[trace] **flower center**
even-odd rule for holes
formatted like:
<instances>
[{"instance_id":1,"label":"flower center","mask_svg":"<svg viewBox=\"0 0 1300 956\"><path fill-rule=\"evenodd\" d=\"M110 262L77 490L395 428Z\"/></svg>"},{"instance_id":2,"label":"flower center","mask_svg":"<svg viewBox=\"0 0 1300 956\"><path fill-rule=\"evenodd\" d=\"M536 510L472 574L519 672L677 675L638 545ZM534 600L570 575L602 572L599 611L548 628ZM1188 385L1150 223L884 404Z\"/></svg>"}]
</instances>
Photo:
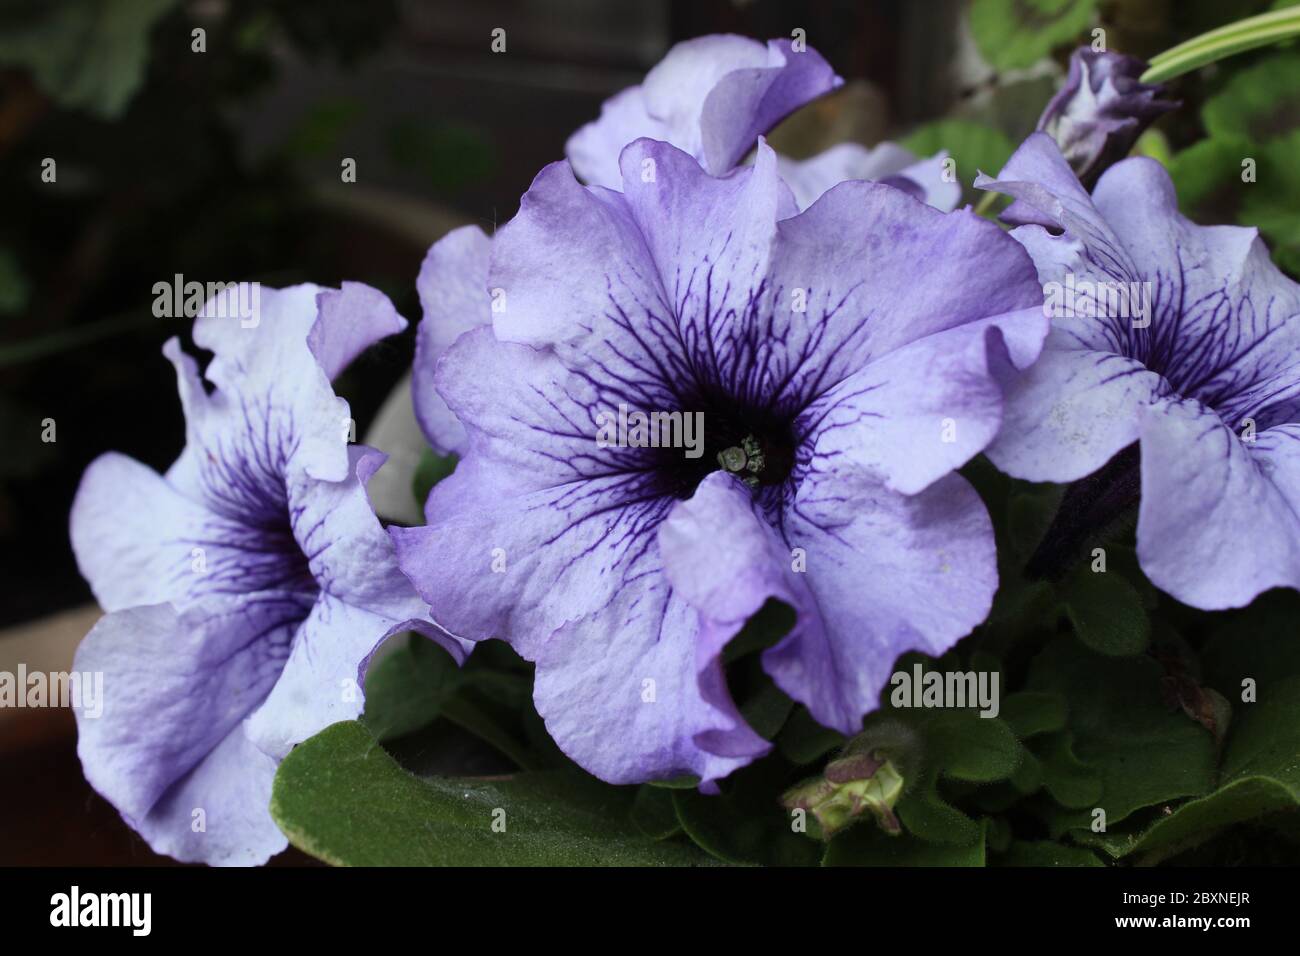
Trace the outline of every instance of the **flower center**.
<instances>
[{"instance_id":1,"label":"flower center","mask_svg":"<svg viewBox=\"0 0 1300 956\"><path fill-rule=\"evenodd\" d=\"M790 415L764 408L749 406L727 394L710 390L683 397L681 408L702 412L703 448L696 457L687 457L680 448L658 448L655 469L666 492L681 499L690 498L699 484L710 474L720 469L734 474L757 493L787 483L794 466L796 443Z\"/></svg>"}]
</instances>

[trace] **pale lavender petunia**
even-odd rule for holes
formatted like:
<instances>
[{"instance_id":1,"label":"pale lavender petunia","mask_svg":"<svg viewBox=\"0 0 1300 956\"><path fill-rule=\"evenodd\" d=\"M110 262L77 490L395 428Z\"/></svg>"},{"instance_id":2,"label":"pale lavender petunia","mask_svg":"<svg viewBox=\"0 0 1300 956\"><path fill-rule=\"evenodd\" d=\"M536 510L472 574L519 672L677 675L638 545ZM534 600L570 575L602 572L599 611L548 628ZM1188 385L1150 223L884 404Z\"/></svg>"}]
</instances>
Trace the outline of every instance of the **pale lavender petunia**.
<instances>
[{"instance_id":1,"label":"pale lavender petunia","mask_svg":"<svg viewBox=\"0 0 1300 956\"><path fill-rule=\"evenodd\" d=\"M618 160L625 145L644 137L667 142L692 155L710 172L719 176L737 165L754 147L758 138L799 107L841 85L843 81L814 49L783 39L765 43L735 35L711 35L677 43L646 76L642 84L624 90L604 103L600 118L579 129L566 143L566 154L576 174L589 184L619 188L623 182Z\"/></svg>"},{"instance_id":2,"label":"pale lavender petunia","mask_svg":"<svg viewBox=\"0 0 1300 956\"><path fill-rule=\"evenodd\" d=\"M449 232L429 249L423 262L416 283L423 316L417 328L416 352L412 378L412 397L417 420L433 448L441 454L458 454L464 450L465 430L435 389L434 377L438 361L450 346L465 332L491 323L491 300L487 288L491 241L478 226L464 226Z\"/></svg>"},{"instance_id":3,"label":"pale lavender petunia","mask_svg":"<svg viewBox=\"0 0 1300 956\"><path fill-rule=\"evenodd\" d=\"M369 506L364 487L385 456L350 441L348 404L334 395L330 382L366 346L406 325L382 293L348 282L339 292L308 286L260 291L260 302L242 285L209 302L194 324L194 342L214 354L202 382L196 364L173 337L163 349L176 368L188 435L184 452L164 476L122 454L106 453L87 468L72 508L71 537L79 566L106 613L76 652L76 670L104 673L104 708L99 717L78 711L78 750L87 779L160 854L217 865L261 863L287 845L268 812L276 763L291 747L332 722L356 717L361 711L360 670L377 644L400 629L420 629L463 657L462 646L429 623L426 608L397 567L390 540Z\"/></svg>"},{"instance_id":4,"label":"pale lavender petunia","mask_svg":"<svg viewBox=\"0 0 1300 956\"><path fill-rule=\"evenodd\" d=\"M725 685L719 653L768 597L794 606L798 624L762 661L777 683L827 725L852 733L872 708L898 654L910 648L940 654L985 618L997 581L989 516L972 488L953 471L990 442L1001 422L1002 384L1035 359L1047 328L1033 266L1021 248L994 226L965 211L944 215L895 188L860 181L838 184L800 215L765 144L752 165L714 179L687 154L664 143L641 139L624 150L622 192L580 185L564 162L543 169L522 201L520 214L494 237L487 285L500 304L492 325L462 334L437 365L437 388L466 431L461 464L429 496L426 528L393 529L402 568L428 600L437 623L472 641L499 636L536 664L535 701L557 743L585 768L614 783L694 774L707 786L769 749L741 717ZM628 411L703 414L697 458L682 447L632 447L607 431L622 404Z\"/></svg>"},{"instance_id":5,"label":"pale lavender petunia","mask_svg":"<svg viewBox=\"0 0 1300 956\"><path fill-rule=\"evenodd\" d=\"M621 189L620 153L630 142L643 137L665 141L693 155L711 173L721 176L743 160L763 134L800 106L842 85L842 81L814 49L795 50L789 40L758 41L733 35L712 35L677 43L640 85L626 89L603 104L601 117L578 130L569 140L565 150L574 172L589 184ZM432 386L438 360L463 332L492 323L490 300L483 295L492 241L475 225L452 230L429 249L416 282L424 315L419 327L413 381L413 401L419 423L434 449L444 454L461 452L465 437L462 427ZM855 143L838 144L807 160L778 159L780 174L790 187L801 211L834 185L849 179L884 181L941 210L950 212L961 199L961 186L944 168L945 152L923 160L897 144L885 142L870 149Z\"/></svg>"},{"instance_id":6,"label":"pale lavender petunia","mask_svg":"<svg viewBox=\"0 0 1300 956\"><path fill-rule=\"evenodd\" d=\"M772 130L782 118L810 101L841 86L843 82L817 52L807 46L797 51L790 40L759 41L732 35L712 35L678 43L639 85L621 92L603 104L601 117L578 130L568 141L565 152L576 174L588 184L621 189L620 154L626 145L641 137L667 142L694 156L711 175L724 175L751 153L759 136ZM779 159L780 173L790 186L801 211L832 186L849 179L885 181L946 212L956 207L961 195L960 184L943 169L944 152L923 160L896 144L885 142L871 149L855 143L840 143L807 160Z\"/></svg>"},{"instance_id":7,"label":"pale lavender petunia","mask_svg":"<svg viewBox=\"0 0 1300 956\"><path fill-rule=\"evenodd\" d=\"M1090 197L1048 136L1033 134L994 181L983 177L977 184L1016 197L1008 211L1019 226L1012 233L1032 255L1044 285L1054 325L1041 359L1010 391L1004 429L987 454L1003 470L1030 481L1072 482L1110 465L1097 495L1121 495L1126 480L1136 495L1138 455L1124 449L1140 447L1140 503L1136 542L1142 567L1154 583L1187 604L1206 609L1242 606L1271 586L1300 587L1300 289L1274 266L1255 228L1196 225L1179 214L1173 185L1160 163L1146 158L1127 159L1104 173Z\"/></svg>"},{"instance_id":8,"label":"pale lavender petunia","mask_svg":"<svg viewBox=\"0 0 1300 956\"><path fill-rule=\"evenodd\" d=\"M809 159L799 160L778 157L778 168L782 177L790 187L800 210L806 209L831 187L843 181L858 180L882 182L900 189L941 211L952 211L960 201L963 189L947 163L947 153L943 151L922 160L903 147L884 141L871 149L856 143L840 143Z\"/></svg>"}]
</instances>

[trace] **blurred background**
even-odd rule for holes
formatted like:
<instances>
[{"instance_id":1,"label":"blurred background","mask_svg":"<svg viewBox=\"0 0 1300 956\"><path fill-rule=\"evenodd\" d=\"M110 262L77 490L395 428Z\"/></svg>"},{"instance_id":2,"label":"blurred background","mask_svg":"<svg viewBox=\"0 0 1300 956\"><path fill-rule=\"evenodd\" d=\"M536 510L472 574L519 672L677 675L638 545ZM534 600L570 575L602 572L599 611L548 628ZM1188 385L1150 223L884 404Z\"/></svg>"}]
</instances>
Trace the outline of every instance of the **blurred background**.
<instances>
[{"instance_id":1,"label":"blurred background","mask_svg":"<svg viewBox=\"0 0 1300 956\"><path fill-rule=\"evenodd\" d=\"M838 141L897 139L922 154L948 148L967 184L978 167L993 173L1033 124L1060 78L1070 48L1100 24L1112 49L1148 56L1216 25L1278 5L1264 0L811 0L427 0L0 0L0 670L66 670L77 641L99 615L67 544L67 513L81 473L98 454L116 448L162 471L184 444L173 371L158 350L170 335L188 336L188 320L153 317L155 282L256 280L271 286L355 279L383 289L412 323L420 317L413 283L426 248L452 226L477 222L486 232L509 219L537 170L562 156L565 140L615 92L639 81L675 41L708 33L735 32L766 40L801 28L849 85L790 119L771 138L787 155L810 155ZM61 710L0 710L0 864L160 863L81 779L71 715ZM1212 149L1185 160L1179 150L1207 133L1199 105L1230 93L1232 73L1210 69L1180 82L1178 94L1193 105L1164 120L1144 147L1173 166L1185 198L1215 222L1244 216L1241 197L1214 188ZM412 435L401 393L380 412L411 364L414 328L368 353L338 384L363 432L377 421L403 441ZM1291 98L1258 119L1280 165L1292 167L1300 99ZM1296 221L1274 215L1268 235L1282 264L1295 263ZM388 518L410 521L409 475L399 468L389 484ZM340 163L355 159L356 183L341 182ZM505 29L506 51L492 52L492 31ZM45 159L55 159L56 181L42 179ZM1248 56L1233 70L1267 66Z\"/></svg>"}]
</instances>

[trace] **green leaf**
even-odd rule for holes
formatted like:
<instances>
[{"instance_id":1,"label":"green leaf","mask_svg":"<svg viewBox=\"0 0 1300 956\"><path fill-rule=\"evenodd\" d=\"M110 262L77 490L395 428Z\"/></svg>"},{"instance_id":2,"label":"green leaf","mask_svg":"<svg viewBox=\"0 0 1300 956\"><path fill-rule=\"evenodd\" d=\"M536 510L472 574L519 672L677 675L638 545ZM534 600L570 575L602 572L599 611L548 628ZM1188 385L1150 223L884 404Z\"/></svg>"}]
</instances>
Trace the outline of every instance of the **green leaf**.
<instances>
[{"instance_id":1,"label":"green leaf","mask_svg":"<svg viewBox=\"0 0 1300 956\"><path fill-rule=\"evenodd\" d=\"M387 742L416 731L441 718L447 719L507 756L521 768L534 769L539 765L513 728L514 718L528 703L527 676L468 665L462 670L438 644L417 634L409 634L402 646L381 657L366 678L366 708L361 720L381 742Z\"/></svg>"},{"instance_id":2,"label":"green leaf","mask_svg":"<svg viewBox=\"0 0 1300 956\"><path fill-rule=\"evenodd\" d=\"M1226 743L1219 787L1213 793L1186 802L1143 829L1108 834L1097 842L1114 857L1142 854L1152 861L1204 842L1229 825L1257 820L1277 812L1300 810L1300 676L1292 676L1270 687L1257 703L1241 703Z\"/></svg>"},{"instance_id":3,"label":"green leaf","mask_svg":"<svg viewBox=\"0 0 1300 956\"><path fill-rule=\"evenodd\" d=\"M0 65L30 68L37 84L61 106L84 109L104 119L113 119L121 114L142 83L145 74L150 30L176 4L176 0L63 0L57 3L28 0L8 6L0 17Z\"/></svg>"},{"instance_id":4,"label":"green leaf","mask_svg":"<svg viewBox=\"0 0 1300 956\"><path fill-rule=\"evenodd\" d=\"M463 683L460 669L448 653L434 642L415 634L402 635L400 646L382 657L367 674L365 711L361 720L380 742L387 741L422 728L438 718L447 700Z\"/></svg>"},{"instance_id":5,"label":"green leaf","mask_svg":"<svg viewBox=\"0 0 1300 956\"><path fill-rule=\"evenodd\" d=\"M1201 118L1210 136L1176 155L1170 170L1186 213L1203 222L1232 222L1261 229L1279 266L1300 276L1300 171L1293 160L1300 145L1300 53L1284 51L1234 74L1224 88L1204 104Z\"/></svg>"},{"instance_id":6,"label":"green leaf","mask_svg":"<svg viewBox=\"0 0 1300 956\"><path fill-rule=\"evenodd\" d=\"M1249 141L1266 142L1286 135L1300 127L1300 53L1284 52L1267 57L1251 67L1237 71L1219 93L1207 100L1202 109L1202 121L1210 137L1238 137Z\"/></svg>"},{"instance_id":7,"label":"green leaf","mask_svg":"<svg viewBox=\"0 0 1300 956\"><path fill-rule=\"evenodd\" d=\"M1086 567L1070 577L1065 586L1065 604L1067 613L1080 640L1095 652L1111 656L1128 656L1141 653L1150 641L1151 624L1138 592L1120 575L1114 572L1093 572Z\"/></svg>"},{"instance_id":8,"label":"green leaf","mask_svg":"<svg viewBox=\"0 0 1300 956\"><path fill-rule=\"evenodd\" d=\"M705 865L710 859L684 843L651 840L636 829L628 816L635 791L608 786L579 773L555 772L526 773L495 779L417 778L399 767L360 723L342 721L295 748L282 763L274 781L270 813L294 846L331 864L355 866L598 865Z\"/></svg>"},{"instance_id":9,"label":"green leaf","mask_svg":"<svg viewBox=\"0 0 1300 956\"><path fill-rule=\"evenodd\" d=\"M925 732L932 756L944 776L957 780L982 783L1005 780L1015 772L1020 760L1020 748L1015 736L1001 719L981 717L975 710L938 711L925 725Z\"/></svg>"},{"instance_id":10,"label":"green leaf","mask_svg":"<svg viewBox=\"0 0 1300 956\"><path fill-rule=\"evenodd\" d=\"M1011 140L999 130L971 121L959 119L945 119L920 127L902 140L902 145L918 155L929 156L943 150L956 161L956 177L963 184L965 201L975 199L976 192L972 185L979 171L994 175L1005 165L1015 148Z\"/></svg>"},{"instance_id":11,"label":"green leaf","mask_svg":"<svg viewBox=\"0 0 1300 956\"><path fill-rule=\"evenodd\" d=\"M19 313L25 308L30 297L30 286L16 258L6 249L0 247L0 315L9 315Z\"/></svg>"},{"instance_id":12,"label":"green leaf","mask_svg":"<svg viewBox=\"0 0 1300 956\"><path fill-rule=\"evenodd\" d=\"M1104 809L1109 828L1140 809L1208 792L1213 785L1216 747L1212 734L1180 711L1172 711L1165 705L1161 690L1163 668L1149 657L1110 658L1091 651L1074 639L1062 637L1049 644L1032 662L1026 688L1060 694L1067 700L1069 732L1073 735L1072 753L1100 776L1102 788L1096 806ZM1090 826L1092 807L1075 811L1057 809L1049 821L1054 835L1073 828ZM1052 789L1054 764L1045 760L1045 785ZM1058 734L1043 738L1058 748L1065 742Z\"/></svg>"},{"instance_id":13,"label":"green leaf","mask_svg":"<svg viewBox=\"0 0 1300 956\"><path fill-rule=\"evenodd\" d=\"M1067 719L1067 707L1063 697L1056 693L1033 692L1024 691L1009 695L1003 700L1000 715L1016 736L1022 739L1063 729Z\"/></svg>"},{"instance_id":14,"label":"green leaf","mask_svg":"<svg viewBox=\"0 0 1300 956\"><path fill-rule=\"evenodd\" d=\"M1095 867L1104 865L1095 853L1085 848L1065 845L1050 841L1035 841L1013 840L1006 853L998 857L995 861L997 865L1015 867L1067 867L1084 866Z\"/></svg>"},{"instance_id":15,"label":"green leaf","mask_svg":"<svg viewBox=\"0 0 1300 956\"><path fill-rule=\"evenodd\" d=\"M814 763L834 750L844 745L846 739L843 734L819 724L803 706L797 706L776 738L777 748L782 755L796 765L806 765Z\"/></svg>"},{"instance_id":16,"label":"green leaf","mask_svg":"<svg viewBox=\"0 0 1300 956\"><path fill-rule=\"evenodd\" d=\"M905 780L906 790L894 809L907 832L922 840L966 846L974 841L980 831L980 824L950 802L943 783L992 783L1009 779L1018 769L1024 751L1010 730L1000 719L980 717L974 709L896 709L887 706L867 717L862 733L853 739L852 745L867 752L878 752L895 765ZM904 655L895 668L907 667L911 655ZM939 671L940 662L928 661L927 670Z\"/></svg>"},{"instance_id":17,"label":"green leaf","mask_svg":"<svg viewBox=\"0 0 1300 956\"><path fill-rule=\"evenodd\" d=\"M417 502L423 507L432 489L437 483L451 474L457 465L458 459L455 455L441 456L430 449L425 449L417 466L412 481L412 491Z\"/></svg>"},{"instance_id":18,"label":"green leaf","mask_svg":"<svg viewBox=\"0 0 1300 956\"><path fill-rule=\"evenodd\" d=\"M1034 743L1034 752L1042 767L1042 785L1056 802L1067 808L1076 809L1097 807L1103 792L1103 782L1100 773L1094 768L1082 762L1074 752L1074 735L1067 730L1049 735Z\"/></svg>"},{"instance_id":19,"label":"green leaf","mask_svg":"<svg viewBox=\"0 0 1300 956\"><path fill-rule=\"evenodd\" d=\"M1049 54L1054 48L1075 41L1092 23L1095 10L1095 0L974 0L970 10L970 22L972 33L983 57L997 70L1004 71L1029 67Z\"/></svg>"},{"instance_id":20,"label":"green leaf","mask_svg":"<svg viewBox=\"0 0 1300 956\"><path fill-rule=\"evenodd\" d=\"M671 790L643 784L637 791L630 811L632 821L642 833L655 840L667 839L681 832L681 828L674 805Z\"/></svg>"},{"instance_id":21,"label":"green leaf","mask_svg":"<svg viewBox=\"0 0 1300 956\"><path fill-rule=\"evenodd\" d=\"M779 760L768 757L737 771L723 781L719 795L704 795L695 790L678 789L670 791L677 818L683 830L699 847L718 859L732 863L778 865L815 865L821 854L820 845L811 837L794 831L791 816L778 802L779 796L792 781L788 767Z\"/></svg>"},{"instance_id":22,"label":"green leaf","mask_svg":"<svg viewBox=\"0 0 1300 956\"><path fill-rule=\"evenodd\" d=\"M822 860L822 866L899 866L920 867L933 866L956 867L976 867L985 865L986 859L984 832L985 823L976 825L974 840L961 846L929 842L904 834L890 836L875 826L858 825L845 830L830 841Z\"/></svg>"}]
</instances>

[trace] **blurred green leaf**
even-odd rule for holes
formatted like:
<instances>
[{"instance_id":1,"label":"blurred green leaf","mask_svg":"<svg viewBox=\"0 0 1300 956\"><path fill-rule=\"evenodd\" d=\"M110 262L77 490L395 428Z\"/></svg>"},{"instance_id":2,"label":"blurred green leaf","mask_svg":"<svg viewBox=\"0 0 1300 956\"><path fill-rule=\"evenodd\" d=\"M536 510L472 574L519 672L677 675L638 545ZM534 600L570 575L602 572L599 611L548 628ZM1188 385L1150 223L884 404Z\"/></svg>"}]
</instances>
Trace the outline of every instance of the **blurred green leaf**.
<instances>
[{"instance_id":1,"label":"blurred green leaf","mask_svg":"<svg viewBox=\"0 0 1300 956\"><path fill-rule=\"evenodd\" d=\"M974 0L970 8L970 22L972 33L983 57L997 70L1004 71L1028 67L1047 56L1054 48L1078 40L1094 19L1096 0Z\"/></svg>"},{"instance_id":2,"label":"blurred green leaf","mask_svg":"<svg viewBox=\"0 0 1300 956\"><path fill-rule=\"evenodd\" d=\"M391 740L424 727L439 717L446 702L463 683L462 672L448 652L429 639L417 634L407 634L393 640L401 641L399 647L385 654L371 669L366 678L366 705L361 720L380 742Z\"/></svg>"},{"instance_id":3,"label":"blurred green leaf","mask_svg":"<svg viewBox=\"0 0 1300 956\"><path fill-rule=\"evenodd\" d=\"M845 866L976 867L985 865L986 858L984 832L985 824L981 822L975 829L975 838L965 845L953 845L922 841L905 833L893 837L876 827L868 825L853 826L834 837L827 846L822 862L824 866L840 867Z\"/></svg>"},{"instance_id":4,"label":"blurred green leaf","mask_svg":"<svg viewBox=\"0 0 1300 956\"><path fill-rule=\"evenodd\" d=\"M1151 624L1137 591L1116 571L1094 572L1086 565L1067 580L1064 587L1064 597L1067 613L1080 640L1091 649L1110 656L1127 656L1141 653L1147 647L1151 633Z\"/></svg>"},{"instance_id":5,"label":"blurred green leaf","mask_svg":"<svg viewBox=\"0 0 1300 956\"><path fill-rule=\"evenodd\" d=\"M142 83L146 70L150 30L176 4L178 0L63 0L56 2L10 2L0 13L0 64L30 68L37 84L61 106L84 109L104 119L113 119L121 114Z\"/></svg>"},{"instance_id":6,"label":"blurred green leaf","mask_svg":"<svg viewBox=\"0 0 1300 956\"><path fill-rule=\"evenodd\" d=\"M16 258L8 250L0 248L0 316L16 314L25 309L30 296L30 287Z\"/></svg>"},{"instance_id":7,"label":"blurred green leaf","mask_svg":"<svg viewBox=\"0 0 1300 956\"><path fill-rule=\"evenodd\" d=\"M768 758L739 769L721 783L721 793L716 795L701 794L698 790L669 790L680 825L685 833L702 849L721 860L732 863L778 865L815 865L821 854L820 844L809 836L794 831L791 816L778 802L779 795L791 781L789 768L780 760Z\"/></svg>"},{"instance_id":8,"label":"blurred green leaf","mask_svg":"<svg viewBox=\"0 0 1300 956\"><path fill-rule=\"evenodd\" d=\"M1048 841L1013 840L1005 853L999 856L995 861L996 865L1004 866L1025 867L1104 866L1102 862L1091 850Z\"/></svg>"},{"instance_id":9,"label":"blurred green leaf","mask_svg":"<svg viewBox=\"0 0 1300 956\"><path fill-rule=\"evenodd\" d=\"M1014 151L1014 144L1006 135L994 128L963 119L944 119L918 128L902 140L902 145L920 156L929 156L944 149L956 162L956 176L963 186L964 201L970 202L978 196L972 185L979 171L996 176Z\"/></svg>"}]
</instances>

